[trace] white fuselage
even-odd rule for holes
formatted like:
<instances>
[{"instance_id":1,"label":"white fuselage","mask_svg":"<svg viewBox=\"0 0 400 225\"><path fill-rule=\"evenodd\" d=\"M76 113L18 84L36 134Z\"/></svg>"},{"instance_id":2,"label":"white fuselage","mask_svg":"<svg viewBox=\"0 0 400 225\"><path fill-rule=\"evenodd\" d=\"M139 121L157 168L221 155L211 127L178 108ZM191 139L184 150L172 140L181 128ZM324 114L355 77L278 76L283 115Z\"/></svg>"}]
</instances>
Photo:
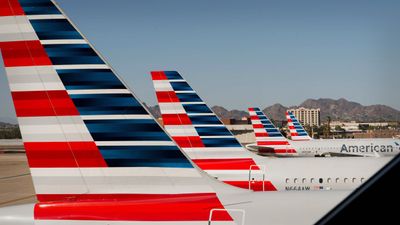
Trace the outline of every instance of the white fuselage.
<instances>
[{"instance_id":1,"label":"white fuselage","mask_svg":"<svg viewBox=\"0 0 400 225\"><path fill-rule=\"evenodd\" d=\"M378 138L374 139L314 139L306 141L291 141L289 142L296 150L300 156L330 155L345 155L368 156L393 156L399 153L400 149L400 140L396 139L388 138Z\"/></svg>"},{"instance_id":2,"label":"white fuselage","mask_svg":"<svg viewBox=\"0 0 400 225\"><path fill-rule=\"evenodd\" d=\"M391 157L381 157L377 158L367 157L334 157L308 158L303 157L299 158L270 158L266 168L266 179L271 181L278 191L293 191L332 190L353 190L359 186L368 179L393 158Z\"/></svg>"},{"instance_id":3,"label":"white fuselage","mask_svg":"<svg viewBox=\"0 0 400 225\"><path fill-rule=\"evenodd\" d=\"M303 157L326 156L366 156L370 157L395 156L400 152L400 140L391 138L376 138L374 139L315 139L299 141L288 140L289 144L287 147L289 153L281 153L277 154L272 152L264 153L260 150L263 148L269 148L274 149L270 146L260 146L255 143L246 145L246 148L251 151L258 151L261 155L272 156L298 156ZM297 153L290 153L288 149L295 149Z\"/></svg>"},{"instance_id":4,"label":"white fuselage","mask_svg":"<svg viewBox=\"0 0 400 225\"><path fill-rule=\"evenodd\" d=\"M222 170L207 171L208 174L220 180L228 181L231 180L238 180L249 181L249 187L253 182L268 181L275 187L277 191L314 191L337 190L353 190L363 183L393 158L391 157L300 157L286 157L282 158L270 157L263 157L254 154L252 157L256 163L260 168L260 170L242 170L232 174Z\"/></svg>"}]
</instances>

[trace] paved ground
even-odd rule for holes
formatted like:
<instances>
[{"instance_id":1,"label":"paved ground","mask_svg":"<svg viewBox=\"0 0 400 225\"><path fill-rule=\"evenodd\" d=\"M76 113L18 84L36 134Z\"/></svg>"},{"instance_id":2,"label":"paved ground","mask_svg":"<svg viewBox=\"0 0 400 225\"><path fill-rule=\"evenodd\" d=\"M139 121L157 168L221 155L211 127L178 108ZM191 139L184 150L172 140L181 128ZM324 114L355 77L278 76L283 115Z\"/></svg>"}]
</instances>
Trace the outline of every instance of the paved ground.
<instances>
[{"instance_id":1,"label":"paved ground","mask_svg":"<svg viewBox=\"0 0 400 225\"><path fill-rule=\"evenodd\" d=\"M36 201L35 194L29 170L25 153L21 152L22 153L0 153L0 207L10 205L29 203L32 203Z\"/></svg>"}]
</instances>

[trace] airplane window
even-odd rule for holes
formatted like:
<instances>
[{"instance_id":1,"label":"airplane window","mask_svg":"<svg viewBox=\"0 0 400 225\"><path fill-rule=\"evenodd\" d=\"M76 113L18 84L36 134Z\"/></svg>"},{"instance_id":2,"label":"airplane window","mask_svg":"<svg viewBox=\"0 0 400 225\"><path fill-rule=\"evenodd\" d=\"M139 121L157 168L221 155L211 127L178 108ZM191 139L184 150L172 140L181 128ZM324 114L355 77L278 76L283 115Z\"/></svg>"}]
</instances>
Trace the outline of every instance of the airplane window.
<instances>
[{"instance_id":1,"label":"airplane window","mask_svg":"<svg viewBox=\"0 0 400 225\"><path fill-rule=\"evenodd\" d=\"M361 183L363 183L365 179L366 178L361 178Z\"/></svg>"},{"instance_id":2,"label":"airplane window","mask_svg":"<svg viewBox=\"0 0 400 225\"><path fill-rule=\"evenodd\" d=\"M303 178L302 181L302 183L305 183L306 182L306 178Z\"/></svg>"},{"instance_id":3,"label":"airplane window","mask_svg":"<svg viewBox=\"0 0 400 225\"><path fill-rule=\"evenodd\" d=\"M336 179L336 183L339 183L339 180L341 179L337 178Z\"/></svg>"},{"instance_id":4,"label":"airplane window","mask_svg":"<svg viewBox=\"0 0 400 225\"><path fill-rule=\"evenodd\" d=\"M311 178L310 182L313 183L314 183L314 178Z\"/></svg>"},{"instance_id":5,"label":"airplane window","mask_svg":"<svg viewBox=\"0 0 400 225\"><path fill-rule=\"evenodd\" d=\"M286 179L286 183L289 183L289 180L291 179L287 178Z\"/></svg>"},{"instance_id":6,"label":"airplane window","mask_svg":"<svg viewBox=\"0 0 400 225\"><path fill-rule=\"evenodd\" d=\"M327 181L327 183L331 183L331 178L328 178Z\"/></svg>"},{"instance_id":7,"label":"airplane window","mask_svg":"<svg viewBox=\"0 0 400 225\"><path fill-rule=\"evenodd\" d=\"M352 178L352 179L353 184L356 180L356 178Z\"/></svg>"},{"instance_id":8,"label":"airplane window","mask_svg":"<svg viewBox=\"0 0 400 225\"><path fill-rule=\"evenodd\" d=\"M319 178L319 183L323 183L323 178Z\"/></svg>"},{"instance_id":9,"label":"airplane window","mask_svg":"<svg viewBox=\"0 0 400 225\"><path fill-rule=\"evenodd\" d=\"M294 180L294 183L297 183L298 179L296 177Z\"/></svg>"},{"instance_id":10,"label":"airplane window","mask_svg":"<svg viewBox=\"0 0 400 225\"><path fill-rule=\"evenodd\" d=\"M344 178L344 183L347 183L348 179L349 178Z\"/></svg>"}]
</instances>

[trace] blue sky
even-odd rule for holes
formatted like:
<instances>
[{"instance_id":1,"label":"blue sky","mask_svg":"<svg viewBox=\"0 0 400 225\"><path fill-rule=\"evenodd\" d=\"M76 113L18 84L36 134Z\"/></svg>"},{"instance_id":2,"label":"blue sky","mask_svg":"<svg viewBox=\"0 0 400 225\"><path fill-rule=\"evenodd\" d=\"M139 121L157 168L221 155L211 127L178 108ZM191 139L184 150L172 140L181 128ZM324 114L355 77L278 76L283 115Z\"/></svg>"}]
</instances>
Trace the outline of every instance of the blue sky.
<instances>
[{"instance_id":1,"label":"blue sky","mask_svg":"<svg viewBox=\"0 0 400 225\"><path fill-rule=\"evenodd\" d=\"M262 1L206 0L198 1L170 0L166 1L158 0L120 0L116 1L92 0L57 0L59 4L87 38L103 55L140 98L151 105L155 104L155 97L149 74L150 70L178 70L210 105L221 105L231 109L245 109L249 106L264 107L278 102L285 105L296 105L308 98L344 98L367 105L376 104L385 104L400 110L400 104L398 91L400 83L400 31L400 1ZM3 70L0 75L0 99L2 103L0 118L14 116Z\"/></svg>"}]
</instances>

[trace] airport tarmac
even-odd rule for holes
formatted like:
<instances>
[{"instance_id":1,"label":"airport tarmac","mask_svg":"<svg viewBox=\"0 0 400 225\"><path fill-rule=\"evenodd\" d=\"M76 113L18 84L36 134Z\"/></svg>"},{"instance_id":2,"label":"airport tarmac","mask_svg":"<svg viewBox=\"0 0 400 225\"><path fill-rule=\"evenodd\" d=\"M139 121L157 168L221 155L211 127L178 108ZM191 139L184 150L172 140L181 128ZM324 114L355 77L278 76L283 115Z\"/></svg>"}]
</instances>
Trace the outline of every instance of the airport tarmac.
<instances>
[{"instance_id":1,"label":"airport tarmac","mask_svg":"<svg viewBox=\"0 0 400 225\"><path fill-rule=\"evenodd\" d=\"M33 187L32 178L31 178L26 156L21 148L21 152L15 153L5 153L0 152L0 207L19 204L32 203L36 202L35 192Z\"/></svg>"}]
</instances>

